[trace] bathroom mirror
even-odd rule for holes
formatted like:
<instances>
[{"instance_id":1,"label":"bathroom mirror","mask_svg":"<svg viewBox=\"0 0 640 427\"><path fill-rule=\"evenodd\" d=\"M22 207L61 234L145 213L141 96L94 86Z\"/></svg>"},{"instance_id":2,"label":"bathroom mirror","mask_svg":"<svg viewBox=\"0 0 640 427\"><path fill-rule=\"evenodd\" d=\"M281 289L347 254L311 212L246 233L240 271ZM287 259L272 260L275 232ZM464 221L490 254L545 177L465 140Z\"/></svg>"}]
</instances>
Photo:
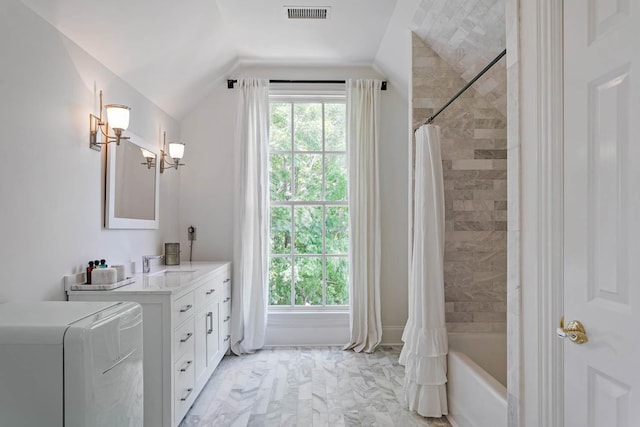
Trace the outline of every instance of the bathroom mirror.
<instances>
[{"instance_id":1,"label":"bathroom mirror","mask_svg":"<svg viewBox=\"0 0 640 427\"><path fill-rule=\"evenodd\" d=\"M107 145L107 164L105 218L105 227L111 229L157 229L159 223L158 219L159 201L159 176L158 165L159 153L156 147L147 143L130 132L126 132L130 136L130 140L121 140L119 146L114 142Z\"/></svg>"}]
</instances>

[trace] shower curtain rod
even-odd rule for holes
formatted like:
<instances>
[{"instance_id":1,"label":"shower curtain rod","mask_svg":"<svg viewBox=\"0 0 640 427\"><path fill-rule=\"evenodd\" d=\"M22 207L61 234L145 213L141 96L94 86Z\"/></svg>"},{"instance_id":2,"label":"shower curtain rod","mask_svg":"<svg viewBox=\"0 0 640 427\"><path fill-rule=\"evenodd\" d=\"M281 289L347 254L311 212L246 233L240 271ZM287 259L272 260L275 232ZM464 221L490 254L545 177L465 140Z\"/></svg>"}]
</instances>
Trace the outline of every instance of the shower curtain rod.
<instances>
[{"instance_id":1,"label":"shower curtain rod","mask_svg":"<svg viewBox=\"0 0 640 427\"><path fill-rule=\"evenodd\" d=\"M454 101L461 95L474 83L494 65L504 56L506 55L506 48L492 61L470 81L461 89L438 111L423 122L422 125L431 124L434 119L441 113Z\"/></svg>"},{"instance_id":2,"label":"shower curtain rod","mask_svg":"<svg viewBox=\"0 0 640 427\"><path fill-rule=\"evenodd\" d=\"M286 83L309 84L344 84L347 82L344 80L269 80L270 83ZM237 82L236 78L227 80L227 85L228 89L233 89L235 84ZM382 80L381 90L387 90L387 82Z\"/></svg>"}]
</instances>

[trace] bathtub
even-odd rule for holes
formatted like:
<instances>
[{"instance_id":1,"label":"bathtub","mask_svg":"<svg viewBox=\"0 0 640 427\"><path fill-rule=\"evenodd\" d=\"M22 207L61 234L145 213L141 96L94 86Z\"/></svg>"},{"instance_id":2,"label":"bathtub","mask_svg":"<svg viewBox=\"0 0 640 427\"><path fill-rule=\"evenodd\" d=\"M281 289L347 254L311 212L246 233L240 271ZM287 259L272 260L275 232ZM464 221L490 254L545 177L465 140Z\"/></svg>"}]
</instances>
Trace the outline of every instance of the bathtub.
<instances>
[{"instance_id":1,"label":"bathtub","mask_svg":"<svg viewBox=\"0 0 640 427\"><path fill-rule=\"evenodd\" d=\"M500 333L449 333L448 375L447 392L448 398L449 420L453 427L507 427L506 359L506 334Z\"/></svg>"}]
</instances>

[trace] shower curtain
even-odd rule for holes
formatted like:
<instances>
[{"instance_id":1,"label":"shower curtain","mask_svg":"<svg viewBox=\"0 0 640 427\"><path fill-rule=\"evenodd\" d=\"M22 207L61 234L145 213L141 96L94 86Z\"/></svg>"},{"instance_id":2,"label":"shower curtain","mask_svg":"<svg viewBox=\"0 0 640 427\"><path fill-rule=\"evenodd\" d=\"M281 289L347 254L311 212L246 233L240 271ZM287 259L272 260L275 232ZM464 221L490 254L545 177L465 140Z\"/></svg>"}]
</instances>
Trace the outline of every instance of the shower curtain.
<instances>
[{"instance_id":1,"label":"shower curtain","mask_svg":"<svg viewBox=\"0 0 640 427\"><path fill-rule=\"evenodd\" d=\"M408 319L402 337L404 344L400 356L400 364L405 366L404 393L409 409L427 417L440 417L447 413L446 381L448 343L445 321L444 298L444 273L443 268L444 246L444 193L441 156L440 151L440 127L432 125L424 125L416 131L413 239L413 246L409 278L409 308Z\"/></svg>"}]
</instances>

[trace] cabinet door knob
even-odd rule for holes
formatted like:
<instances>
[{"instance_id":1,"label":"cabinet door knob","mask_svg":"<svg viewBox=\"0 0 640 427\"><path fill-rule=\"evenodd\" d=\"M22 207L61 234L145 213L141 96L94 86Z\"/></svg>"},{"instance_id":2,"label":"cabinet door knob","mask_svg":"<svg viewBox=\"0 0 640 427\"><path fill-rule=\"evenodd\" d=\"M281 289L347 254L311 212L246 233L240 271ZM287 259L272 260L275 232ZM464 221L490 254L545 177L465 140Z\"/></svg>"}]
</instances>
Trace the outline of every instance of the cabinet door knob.
<instances>
[{"instance_id":1,"label":"cabinet door knob","mask_svg":"<svg viewBox=\"0 0 640 427\"><path fill-rule=\"evenodd\" d=\"M223 302L224 303L228 302L229 300L230 302L230 297L228 297L224 299Z\"/></svg>"},{"instance_id":2,"label":"cabinet door knob","mask_svg":"<svg viewBox=\"0 0 640 427\"><path fill-rule=\"evenodd\" d=\"M179 312L183 313L187 312L189 310L193 307L191 304L189 304L179 310L181 311Z\"/></svg>"},{"instance_id":3,"label":"cabinet door knob","mask_svg":"<svg viewBox=\"0 0 640 427\"><path fill-rule=\"evenodd\" d=\"M227 283L230 282L230 278L226 278L223 282L223 283Z\"/></svg>"},{"instance_id":4,"label":"cabinet door knob","mask_svg":"<svg viewBox=\"0 0 640 427\"><path fill-rule=\"evenodd\" d=\"M187 333L186 337L185 337L181 339L180 340L181 343L184 343L190 339L193 335L193 333Z\"/></svg>"},{"instance_id":5,"label":"cabinet door knob","mask_svg":"<svg viewBox=\"0 0 640 427\"><path fill-rule=\"evenodd\" d=\"M230 316L226 316L226 318L222 321L225 322L226 322L230 320Z\"/></svg>"},{"instance_id":6,"label":"cabinet door knob","mask_svg":"<svg viewBox=\"0 0 640 427\"><path fill-rule=\"evenodd\" d=\"M206 294L206 295L210 295L215 292L215 289L211 289L207 291Z\"/></svg>"}]
</instances>

